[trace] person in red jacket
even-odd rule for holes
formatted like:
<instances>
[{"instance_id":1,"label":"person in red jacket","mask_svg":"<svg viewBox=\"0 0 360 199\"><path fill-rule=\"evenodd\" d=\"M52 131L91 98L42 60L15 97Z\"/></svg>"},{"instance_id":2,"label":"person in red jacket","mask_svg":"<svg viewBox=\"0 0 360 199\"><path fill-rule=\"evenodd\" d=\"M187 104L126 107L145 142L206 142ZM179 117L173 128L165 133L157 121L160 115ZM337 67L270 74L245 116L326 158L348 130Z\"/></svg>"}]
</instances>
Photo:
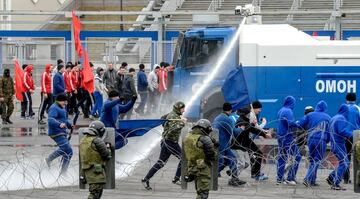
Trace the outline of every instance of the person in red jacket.
<instances>
[{"instance_id":1,"label":"person in red jacket","mask_svg":"<svg viewBox=\"0 0 360 199\"><path fill-rule=\"evenodd\" d=\"M35 85L32 76L33 66L31 65L29 65L25 67L25 70L23 80L23 89L24 87L23 98L22 107L21 118L24 119L33 119L33 116L36 114L33 112L32 105L32 99L31 95L33 94L35 89Z\"/></svg>"},{"instance_id":2,"label":"person in red jacket","mask_svg":"<svg viewBox=\"0 0 360 199\"><path fill-rule=\"evenodd\" d=\"M168 72L172 70L173 70L173 66L169 66L171 65L165 62L161 62L160 65L160 67L157 73L159 85L158 83L158 90L160 94L160 99L158 109L159 112L163 104L168 104L168 82Z\"/></svg>"},{"instance_id":3,"label":"person in red jacket","mask_svg":"<svg viewBox=\"0 0 360 199\"><path fill-rule=\"evenodd\" d=\"M68 105L66 106L68 115L73 113L73 107L71 103L71 97L73 89L72 87L71 76L71 71L72 67L73 67L71 62L68 62L65 67L66 69L66 70L63 74L65 85L65 92L68 98Z\"/></svg>"},{"instance_id":4,"label":"person in red jacket","mask_svg":"<svg viewBox=\"0 0 360 199\"><path fill-rule=\"evenodd\" d=\"M78 90L79 72L79 67L77 65L73 65L70 75L71 77L70 81L71 91L72 89L70 100L69 107L72 107L72 113L70 109L69 115L72 115L74 111L75 112L78 111L74 109L76 109L77 101Z\"/></svg>"},{"instance_id":5,"label":"person in red jacket","mask_svg":"<svg viewBox=\"0 0 360 199\"><path fill-rule=\"evenodd\" d=\"M52 64L46 64L45 69L41 76L41 103L39 108L38 123L39 124L46 124L46 122L42 120L46 117L44 115L45 111L45 109L47 113L48 111L53 102L52 89L52 78L51 76L53 67Z\"/></svg>"}]
</instances>

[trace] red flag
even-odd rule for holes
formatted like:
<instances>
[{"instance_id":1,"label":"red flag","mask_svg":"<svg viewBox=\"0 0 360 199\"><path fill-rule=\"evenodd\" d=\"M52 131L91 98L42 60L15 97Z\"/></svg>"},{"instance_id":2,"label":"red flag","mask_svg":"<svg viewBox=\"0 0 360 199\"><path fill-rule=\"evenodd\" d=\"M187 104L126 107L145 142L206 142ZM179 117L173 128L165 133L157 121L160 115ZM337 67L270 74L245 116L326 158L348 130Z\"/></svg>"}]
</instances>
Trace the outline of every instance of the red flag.
<instances>
[{"instance_id":1,"label":"red flag","mask_svg":"<svg viewBox=\"0 0 360 199\"><path fill-rule=\"evenodd\" d=\"M82 48L80 38L81 24L79 18L75 15L75 11L72 11L72 17L73 29L74 35L75 49L79 57L82 57Z\"/></svg>"},{"instance_id":2,"label":"red flag","mask_svg":"<svg viewBox=\"0 0 360 199\"><path fill-rule=\"evenodd\" d=\"M21 68L19 62L16 60L14 60L15 68L15 94L17 99L22 102L23 101L23 97L22 93L24 90L23 86L23 82L22 81L24 76L24 72Z\"/></svg>"},{"instance_id":3,"label":"red flag","mask_svg":"<svg viewBox=\"0 0 360 199\"><path fill-rule=\"evenodd\" d=\"M90 66L88 55L86 50L84 50L84 67L82 73L83 71L84 80L83 78L84 83L84 87L89 93L93 93L94 91L94 76L92 70L92 68Z\"/></svg>"}]
</instances>

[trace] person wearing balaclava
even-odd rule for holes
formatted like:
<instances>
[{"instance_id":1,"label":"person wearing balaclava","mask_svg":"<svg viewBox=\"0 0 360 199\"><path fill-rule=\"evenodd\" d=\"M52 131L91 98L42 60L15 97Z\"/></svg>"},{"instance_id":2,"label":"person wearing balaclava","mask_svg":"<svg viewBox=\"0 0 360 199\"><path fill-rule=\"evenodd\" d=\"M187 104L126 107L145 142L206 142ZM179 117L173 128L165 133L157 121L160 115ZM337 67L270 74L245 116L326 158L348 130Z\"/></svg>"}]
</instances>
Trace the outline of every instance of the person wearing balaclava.
<instances>
[{"instance_id":1,"label":"person wearing balaclava","mask_svg":"<svg viewBox=\"0 0 360 199\"><path fill-rule=\"evenodd\" d=\"M319 186L316 182L317 175L317 171L321 164L326 152L327 144L329 141L330 136L329 133L329 124L331 117L326 113L327 109L327 103L322 100L318 102L314 112L312 112L304 116L302 120L300 120L299 125L303 129L307 130L307 143L309 151L309 157L310 165L309 167L303 183L306 187L315 186Z\"/></svg>"},{"instance_id":2,"label":"person wearing balaclava","mask_svg":"<svg viewBox=\"0 0 360 199\"><path fill-rule=\"evenodd\" d=\"M15 91L14 88L14 82L11 76L10 75L10 69L5 68L4 71L3 75L0 79L0 103L2 111L2 123L5 124L13 124L10 118L13 112L14 108L14 102L13 104Z\"/></svg>"},{"instance_id":3,"label":"person wearing balaclava","mask_svg":"<svg viewBox=\"0 0 360 199\"><path fill-rule=\"evenodd\" d=\"M333 117L331 119L329 124L331 151L334 154L338 161L338 165L329 175L326 181L331 187L331 189L336 190L345 190L345 188L340 185L346 171L350 167L350 162L347 156L346 144L346 140L353 137L353 132L346 128L348 125L349 112L349 108L347 104L342 104L339 109L338 113Z\"/></svg>"},{"instance_id":4,"label":"person wearing balaclava","mask_svg":"<svg viewBox=\"0 0 360 199\"><path fill-rule=\"evenodd\" d=\"M277 185L283 184L288 185L295 185L297 184L296 180L296 176L301 158L300 152L298 146L295 144L293 144L295 139L293 134L292 129L298 127L295 120L293 111L295 106L295 98L292 96L287 96L284 101L283 107L278 111L277 117L279 122L278 123L277 135L278 147L277 176ZM285 178L285 166L290 157L292 157L293 163L289 169L287 178Z\"/></svg>"}]
</instances>

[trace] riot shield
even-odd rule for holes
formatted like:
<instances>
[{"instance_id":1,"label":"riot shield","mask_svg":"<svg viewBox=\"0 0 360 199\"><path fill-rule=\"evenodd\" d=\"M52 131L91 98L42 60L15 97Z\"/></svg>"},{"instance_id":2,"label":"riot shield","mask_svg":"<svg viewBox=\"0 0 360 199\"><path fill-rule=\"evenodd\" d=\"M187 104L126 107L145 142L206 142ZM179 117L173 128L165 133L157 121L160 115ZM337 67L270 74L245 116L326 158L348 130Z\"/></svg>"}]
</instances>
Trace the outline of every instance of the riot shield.
<instances>
[{"instance_id":1,"label":"riot shield","mask_svg":"<svg viewBox=\"0 0 360 199\"><path fill-rule=\"evenodd\" d=\"M106 183L104 187L104 189L115 189L115 140L115 132L114 128L106 128L106 132L104 134L102 138L103 139L105 143L110 143L112 147L111 148L111 158L108 162L107 160L105 169L106 173ZM80 142L84 135L83 132L84 132L88 129L86 128L80 128L79 131L79 144ZM79 177L79 188L82 189L86 189L87 187L80 179L80 174ZM81 165L80 154L79 152L79 174L81 170Z\"/></svg>"},{"instance_id":2,"label":"riot shield","mask_svg":"<svg viewBox=\"0 0 360 199\"><path fill-rule=\"evenodd\" d=\"M360 130L355 130L357 131L353 131L353 147L354 145L353 165L354 187L354 192L356 193L360 193L360 161L357 160L360 160Z\"/></svg>"},{"instance_id":3,"label":"riot shield","mask_svg":"<svg viewBox=\"0 0 360 199\"><path fill-rule=\"evenodd\" d=\"M218 170L219 152L217 147L216 149L216 155L215 159L212 163L211 173L211 177L210 190L218 191ZM187 183L184 179L187 174L187 162L186 155L184 149L184 145L182 141L182 155L181 159L182 163L181 172L181 188L183 189L187 189ZM211 132L210 136L218 142L219 142L219 133L217 129L215 129ZM184 140L186 134L182 133L182 140ZM188 133L190 130L191 129L188 129Z\"/></svg>"}]
</instances>

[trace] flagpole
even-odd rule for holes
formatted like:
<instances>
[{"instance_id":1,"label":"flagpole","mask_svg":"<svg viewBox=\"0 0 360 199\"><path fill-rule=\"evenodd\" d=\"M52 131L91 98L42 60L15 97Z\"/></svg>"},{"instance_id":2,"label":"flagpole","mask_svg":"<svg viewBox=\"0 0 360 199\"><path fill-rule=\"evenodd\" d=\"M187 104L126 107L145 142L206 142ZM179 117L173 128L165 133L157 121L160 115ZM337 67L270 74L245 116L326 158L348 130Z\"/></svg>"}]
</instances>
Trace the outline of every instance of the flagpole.
<instances>
[{"instance_id":1,"label":"flagpole","mask_svg":"<svg viewBox=\"0 0 360 199\"><path fill-rule=\"evenodd\" d=\"M71 21L71 59L72 63L75 63L75 48L74 33L74 25L72 19Z\"/></svg>"}]
</instances>

